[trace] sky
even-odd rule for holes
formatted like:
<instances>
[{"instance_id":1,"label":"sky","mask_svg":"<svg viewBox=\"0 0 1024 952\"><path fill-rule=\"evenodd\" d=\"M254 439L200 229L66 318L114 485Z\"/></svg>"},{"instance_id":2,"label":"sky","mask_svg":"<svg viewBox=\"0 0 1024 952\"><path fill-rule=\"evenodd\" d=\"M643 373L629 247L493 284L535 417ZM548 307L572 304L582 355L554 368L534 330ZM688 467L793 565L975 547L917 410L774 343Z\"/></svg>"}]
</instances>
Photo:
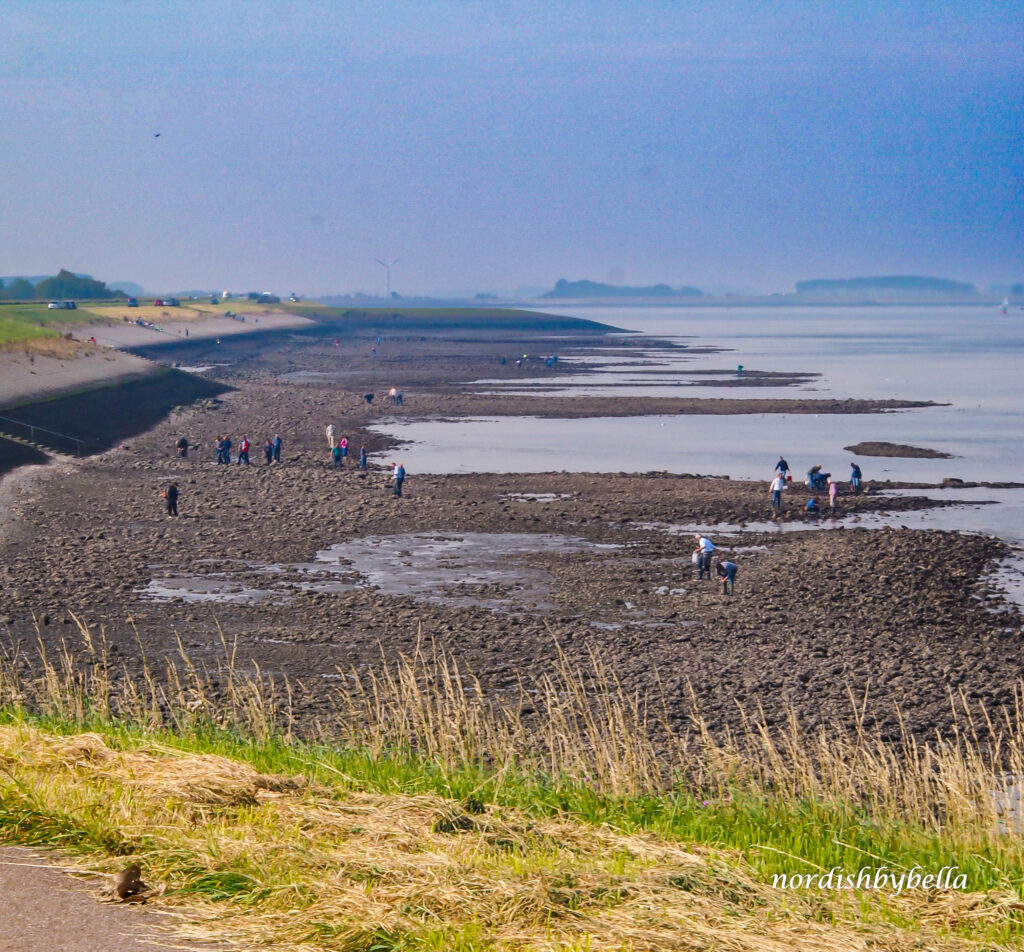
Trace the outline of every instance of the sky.
<instances>
[{"instance_id":1,"label":"sky","mask_svg":"<svg viewBox=\"0 0 1024 952\"><path fill-rule=\"evenodd\" d=\"M199 288L305 293L383 292L385 275L375 259L396 259L391 287L404 295L551 286L559 278L774 292L805 278L920 273L991 285L1024 280L1024 2L862 2L557 2L335 2L288 0L1 0L0 16L0 274L47 274L63 267L108 281L132 280L155 292Z\"/></svg>"}]
</instances>

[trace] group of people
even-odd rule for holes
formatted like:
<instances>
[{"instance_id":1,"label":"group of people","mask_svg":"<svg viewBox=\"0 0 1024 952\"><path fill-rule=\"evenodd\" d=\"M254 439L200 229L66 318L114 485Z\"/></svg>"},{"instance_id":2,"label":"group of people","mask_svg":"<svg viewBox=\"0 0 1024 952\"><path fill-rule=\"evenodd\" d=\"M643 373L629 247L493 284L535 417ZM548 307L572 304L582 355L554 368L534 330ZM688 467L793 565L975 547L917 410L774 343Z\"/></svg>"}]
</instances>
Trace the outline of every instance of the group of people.
<instances>
[{"instance_id":1,"label":"group of people","mask_svg":"<svg viewBox=\"0 0 1024 952\"><path fill-rule=\"evenodd\" d=\"M282 438L276 434L272 439L267 437L263 445L263 451L266 465L281 462ZM230 465L232 461L231 452L233 445L231 438L227 436L218 436L214 443L217 464ZM238 445L236 463L243 465L249 465L251 444L247 437L243 436ZM177 443L180 458L187 458L188 442L183 436Z\"/></svg>"},{"instance_id":2,"label":"group of people","mask_svg":"<svg viewBox=\"0 0 1024 952\"><path fill-rule=\"evenodd\" d=\"M335 468L343 468L348 455L349 439L344 436L337 440L337 429L332 424L327 427L327 436L331 453L331 458ZM268 437L264 442L263 451L267 465L281 462L282 438L276 434L272 439ZM234 444L230 437L218 436L214 443L216 451L216 462L223 465L232 463L231 451ZM168 517L178 516L179 489L176 482L171 482L161 494L166 503ZM390 478L393 482L393 496L401 497L406 474L404 463L392 461ZM247 437L243 436L237 447L237 463L248 465L251 445ZM191 443L182 435L175 444L178 458L187 459ZM359 451L359 470L368 470L368 457L367 446L362 444Z\"/></svg>"},{"instance_id":3,"label":"group of people","mask_svg":"<svg viewBox=\"0 0 1024 952\"><path fill-rule=\"evenodd\" d=\"M692 555L692 561L697 567L697 581L712 580L712 567L713 561L715 573L722 583L723 594L733 595L738 566L735 562L720 558L715 561L713 554L717 548L709 538L701 533L696 533L695 538L697 544Z\"/></svg>"},{"instance_id":4,"label":"group of people","mask_svg":"<svg viewBox=\"0 0 1024 952\"><path fill-rule=\"evenodd\" d=\"M331 460L335 469L344 469L349 453L349 441L346 435L337 440L337 431L334 424L329 424L326 429L326 433ZM365 471L368 467L368 458L366 444L360 446L358 468Z\"/></svg>"},{"instance_id":5,"label":"group of people","mask_svg":"<svg viewBox=\"0 0 1024 952\"><path fill-rule=\"evenodd\" d=\"M839 491L839 484L831 478L831 473L823 473L821 464L816 464L808 470L805 484L812 489L827 490L830 511L834 513L838 509L837 499ZM774 468L775 474L770 485L771 507L776 513L782 510L782 492L792 480L789 463L781 455ZM851 471L849 481L850 493L857 495L862 491L863 474L857 462L851 462ZM811 496L805 506L805 512L820 512L817 496Z\"/></svg>"}]
</instances>

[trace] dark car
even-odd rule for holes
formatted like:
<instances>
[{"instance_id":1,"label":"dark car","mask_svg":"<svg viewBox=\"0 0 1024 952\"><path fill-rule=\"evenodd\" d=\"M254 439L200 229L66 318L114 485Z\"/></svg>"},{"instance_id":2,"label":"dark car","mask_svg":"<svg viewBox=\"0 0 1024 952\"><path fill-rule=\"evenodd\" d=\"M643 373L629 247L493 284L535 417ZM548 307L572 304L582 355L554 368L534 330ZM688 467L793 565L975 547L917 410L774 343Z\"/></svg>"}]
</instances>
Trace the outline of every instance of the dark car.
<instances>
[{"instance_id":1,"label":"dark car","mask_svg":"<svg viewBox=\"0 0 1024 952\"><path fill-rule=\"evenodd\" d=\"M136 297L131 297L128 299L127 306L130 307L139 307L139 303Z\"/></svg>"}]
</instances>

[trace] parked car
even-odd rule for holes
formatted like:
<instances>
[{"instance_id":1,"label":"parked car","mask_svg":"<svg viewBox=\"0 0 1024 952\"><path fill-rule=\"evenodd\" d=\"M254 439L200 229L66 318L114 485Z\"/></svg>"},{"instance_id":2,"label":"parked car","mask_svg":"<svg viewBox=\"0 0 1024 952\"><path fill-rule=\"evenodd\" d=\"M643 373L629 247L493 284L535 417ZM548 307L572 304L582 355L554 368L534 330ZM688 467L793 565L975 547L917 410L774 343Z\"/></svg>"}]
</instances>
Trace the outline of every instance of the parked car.
<instances>
[{"instance_id":1,"label":"parked car","mask_svg":"<svg viewBox=\"0 0 1024 952\"><path fill-rule=\"evenodd\" d=\"M73 301L52 301L47 304L48 309L77 309L77 304Z\"/></svg>"},{"instance_id":2,"label":"parked car","mask_svg":"<svg viewBox=\"0 0 1024 952\"><path fill-rule=\"evenodd\" d=\"M128 299L127 306L130 307L139 307L139 302L135 297L131 297Z\"/></svg>"},{"instance_id":3,"label":"parked car","mask_svg":"<svg viewBox=\"0 0 1024 952\"><path fill-rule=\"evenodd\" d=\"M153 303L153 306L160 307L164 306L165 304L164 300L160 299L155 299Z\"/></svg>"}]
</instances>

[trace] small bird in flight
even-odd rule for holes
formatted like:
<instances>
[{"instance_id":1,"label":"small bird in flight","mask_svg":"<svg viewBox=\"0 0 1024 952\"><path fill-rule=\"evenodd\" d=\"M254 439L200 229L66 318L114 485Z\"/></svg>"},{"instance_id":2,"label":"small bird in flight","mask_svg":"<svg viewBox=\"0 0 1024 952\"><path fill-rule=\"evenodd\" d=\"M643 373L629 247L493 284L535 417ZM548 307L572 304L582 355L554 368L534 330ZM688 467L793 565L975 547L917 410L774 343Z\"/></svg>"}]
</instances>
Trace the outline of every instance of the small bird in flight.
<instances>
[{"instance_id":1,"label":"small bird in flight","mask_svg":"<svg viewBox=\"0 0 1024 952\"><path fill-rule=\"evenodd\" d=\"M161 134L159 133L155 133L154 136L154 138L156 138L160 137Z\"/></svg>"}]
</instances>

